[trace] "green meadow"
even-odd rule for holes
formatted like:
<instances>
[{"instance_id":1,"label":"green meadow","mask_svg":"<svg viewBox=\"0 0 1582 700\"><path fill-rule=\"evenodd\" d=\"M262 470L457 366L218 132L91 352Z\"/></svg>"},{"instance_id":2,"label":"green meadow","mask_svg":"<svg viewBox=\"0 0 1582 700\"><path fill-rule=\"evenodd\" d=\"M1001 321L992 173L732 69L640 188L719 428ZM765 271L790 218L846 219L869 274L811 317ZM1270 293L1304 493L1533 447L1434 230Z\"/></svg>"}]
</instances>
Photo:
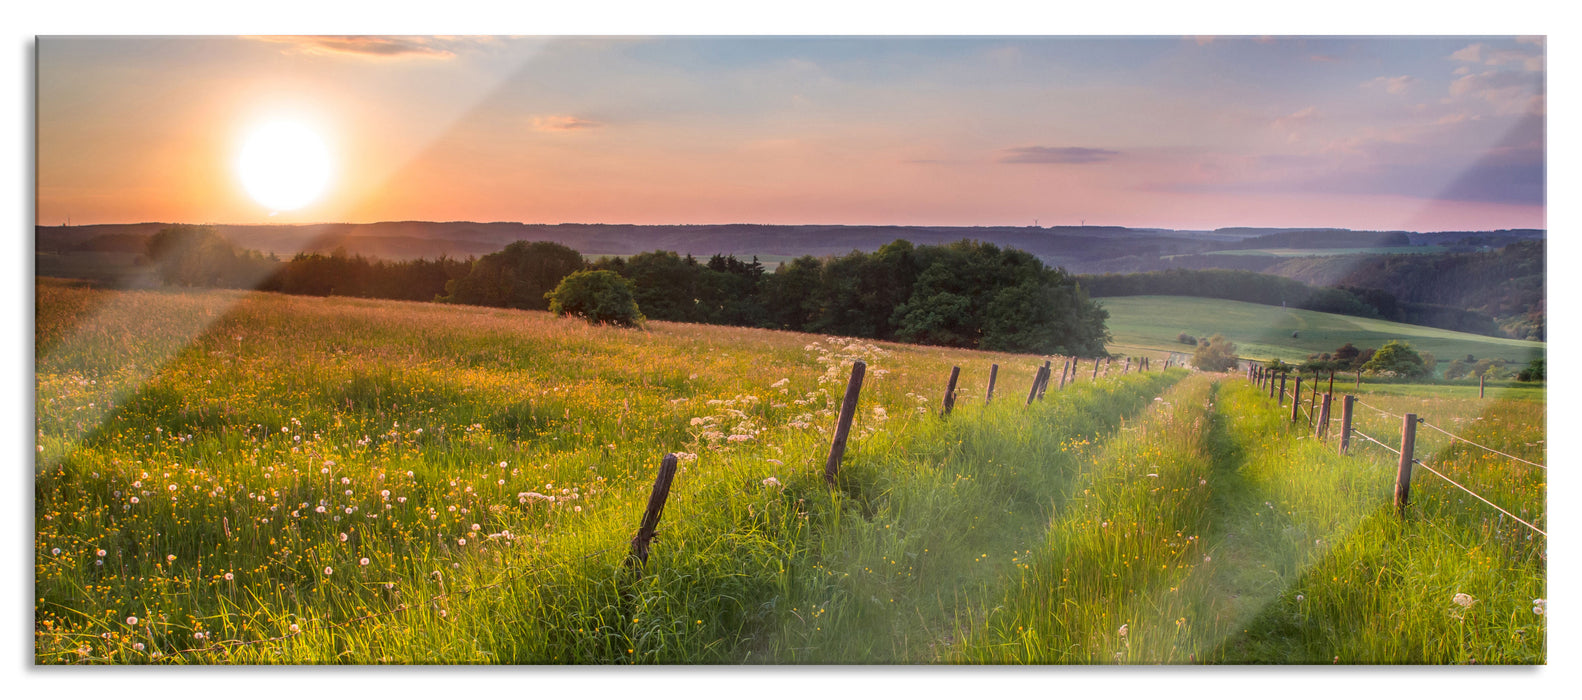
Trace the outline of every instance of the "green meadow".
<instances>
[{"instance_id":1,"label":"green meadow","mask_svg":"<svg viewBox=\"0 0 1582 700\"><path fill-rule=\"evenodd\" d=\"M1500 338L1364 318L1226 300L1170 296L1105 297L1097 300L1111 315L1107 322L1117 344L1190 354L1192 348L1176 341L1182 332L1202 339L1218 333L1235 342L1242 357L1262 360L1275 358L1298 362L1311 354L1331 352L1349 342L1358 348L1378 348L1390 340L1405 340L1418 352L1430 352L1443 362L1471 354L1478 358L1499 358L1522 364L1545 355L1545 344L1540 342Z\"/></svg>"},{"instance_id":2,"label":"green meadow","mask_svg":"<svg viewBox=\"0 0 1582 700\"><path fill-rule=\"evenodd\" d=\"M541 313L419 303L233 292L102 291L41 281L37 287L34 507L34 661L45 664L1440 663L1543 663L1546 539L1423 475L1404 519L1389 504L1394 462L1371 446L1342 457L1239 376L1167 371L1123 373L1121 361L1060 387L1060 359L655 321L640 331L598 327ZM1366 394L1357 428L1390 444L1392 415L1412 410L1446 431L1542 464L1544 402ZM1545 529L1545 472L1424 430L1418 440L1423 461ZM676 453L681 463L646 567L634 568L626 556L663 454ZM821 477L840 400L854 360L868 365L845 459L833 486ZM1058 374L1042 399L1027 400L1034 371L1048 359ZM940 415L950 367L962 369L954 411ZM994 398L986 401L990 363L1000 365Z\"/></svg>"}]
</instances>

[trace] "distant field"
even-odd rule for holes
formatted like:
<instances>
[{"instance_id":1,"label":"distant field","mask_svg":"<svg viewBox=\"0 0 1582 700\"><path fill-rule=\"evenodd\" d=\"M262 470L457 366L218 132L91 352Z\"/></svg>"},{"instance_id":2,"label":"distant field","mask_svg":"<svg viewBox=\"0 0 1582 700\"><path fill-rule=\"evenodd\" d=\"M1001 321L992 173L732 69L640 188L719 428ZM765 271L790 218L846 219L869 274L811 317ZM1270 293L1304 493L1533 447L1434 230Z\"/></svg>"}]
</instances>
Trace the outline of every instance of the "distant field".
<instances>
[{"instance_id":1,"label":"distant field","mask_svg":"<svg viewBox=\"0 0 1582 700\"><path fill-rule=\"evenodd\" d=\"M1440 360L1447 361L1470 354L1478 358L1500 358L1523 363L1545 354L1545 343L1484 336L1392 322L1233 301L1189 297L1139 296L1103 298L1096 300L1110 312L1109 325L1115 344L1189 353L1190 348L1176 341L1182 332L1202 338L1219 332L1237 344L1242 356L1261 359L1278 358L1289 361L1304 358L1311 354L1331 351L1349 342L1359 348L1378 347L1390 340L1407 340L1415 350L1431 352Z\"/></svg>"},{"instance_id":2,"label":"distant field","mask_svg":"<svg viewBox=\"0 0 1582 700\"><path fill-rule=\"evenodd\" d=\"M1205 255L1213 255L1296 257L1331 256L1365 254L1383 255L1390 254L1429 254L1447 252L1451 249L1440 246L1401 246L1395 247L1314 248L1274 248L1227 250L1213 251Z\"/></svg>"}]
</instances>

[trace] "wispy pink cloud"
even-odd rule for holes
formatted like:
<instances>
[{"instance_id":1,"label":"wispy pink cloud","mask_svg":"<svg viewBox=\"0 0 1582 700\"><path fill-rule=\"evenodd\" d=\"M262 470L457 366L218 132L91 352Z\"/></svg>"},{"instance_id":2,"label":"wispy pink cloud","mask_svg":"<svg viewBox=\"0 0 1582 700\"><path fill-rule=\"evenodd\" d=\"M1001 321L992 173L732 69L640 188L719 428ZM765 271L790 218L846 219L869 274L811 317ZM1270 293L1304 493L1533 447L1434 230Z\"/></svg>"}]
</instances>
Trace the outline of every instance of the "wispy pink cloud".
<instances>
[{"instance_id":1,"label":"wispy pink cloud","mask_svg":"<svg viewBox=\"0 0 1582 700\"><path fill-rule=\"evenodd\" d=\"M1382 89L1391 94L1400 95L1405 94L1417 80L1408 74L1395 77L1381 76L1363 83L1362 87Z\"/></svg>"},{"instance_id":2,"label":"wispy pink cloud","mask_svg":"<svg viewBox=\"0 0 1582 700\"><path fill-rule=\"evenodd\" d=\"M250 39L286 45L286 52L325 56L351 56L378 59L415 58L446 59L454 57L455 52L446 47L444 38L430 37L370 36L254 36Z\"/></svg>"},{"instance_id":3,"label":"wispy pink cloud","mask_svg":"<svg viewBox=\"0 0 1582 700\"><path fill-rule=\"evenodd\" d=\"M1034 146L1007 149L1007 154L999 160L1004 163L1053 164L1087 164L1108 161L1120 155L1118 151L1098 148L1076 147L1051 147Z\"/></svg>"},{"instance_id":4,"label":"wispy pink cloud","mask_svg":"<svg viewBox=\"0 0 1582 700\"><path fill-rule=\"evenodd\" d=\"M574 131L602 127L602 123L569 115L551 115L534 117L532 123L534 128L541 131Z\"/></svg>"}]
</instances>

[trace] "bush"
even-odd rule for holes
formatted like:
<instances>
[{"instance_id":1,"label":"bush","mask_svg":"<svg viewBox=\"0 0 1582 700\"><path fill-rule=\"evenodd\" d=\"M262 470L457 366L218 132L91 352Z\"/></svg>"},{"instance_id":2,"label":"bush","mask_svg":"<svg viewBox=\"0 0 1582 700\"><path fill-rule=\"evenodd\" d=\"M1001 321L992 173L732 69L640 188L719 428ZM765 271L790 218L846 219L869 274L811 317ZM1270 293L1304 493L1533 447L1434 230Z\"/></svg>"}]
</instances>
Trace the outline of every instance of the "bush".
<instances>
[{"instance_id":1,"label":"bush","mask_svg":"<svg viewBox=\"0 0 1582 700\"><path fill-rule=\"evenodd\" d=\"M1193 365L1202 371L1227 371L1237 366L1236 345L1219 334L1215 334L1198 347L1193 356L1192 361Z\"/></svg>"},{"instance_id":2,"label":"bush","mask_svg":"<svg viewBox=\"0 0 1582 700\"><path fill-rule=\"evenodd\" d=\"M574 272L561 280L553 291L545 295L549 302L549 310L557 316L569 315L582 318L592 324L607 324L626 327L634 327L641 323L644 319L634 298L631 284L615 272L604 270Z\"/></svg>"},{"instance_id":3,"label":"bush","mask_svg":"<svg viewBox=\"0 0 1582 700\"><path fill-rule=\"evenodd\" d=\"M1361 369L1367 372L1387 376L1407 378L1416 378L1428 375L1432 372L1407 342L1391 340L1377 350Z\"/></svg>"},{"instance_id":4,"label":"bush","mask_svg":"<svg viewBox=\"0 0 1582 700\"><path fill-rule=\"evenodd\" d=\"M1546 378L1546 360L1542 358L1538 358L1531 361L1527 367L1520 371L1517 375L1518 381L1544 381Z\"/></svg>"},{"instance_id":5,"label":"bush","mask_svg":"<svg viewBox=\"0 0 1582 700\"><path fill-rule=\"evenodd\" d=\"M1197 338L1184 332L1178 335L1178 343L1196 346L1199 343Z\"/></svg>"}]
</instances>

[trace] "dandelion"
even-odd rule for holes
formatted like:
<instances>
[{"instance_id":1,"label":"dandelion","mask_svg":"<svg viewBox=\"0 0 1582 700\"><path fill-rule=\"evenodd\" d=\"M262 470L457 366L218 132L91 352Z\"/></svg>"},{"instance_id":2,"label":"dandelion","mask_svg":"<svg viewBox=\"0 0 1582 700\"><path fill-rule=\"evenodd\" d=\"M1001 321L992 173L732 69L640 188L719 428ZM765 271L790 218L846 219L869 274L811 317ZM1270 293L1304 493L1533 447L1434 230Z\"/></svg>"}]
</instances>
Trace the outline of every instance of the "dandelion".
<instances>
[{"instance_id":1,"label":"dandelion","mask_svg":"<svg viewBox=\"0 0 1582 700\"><path fill-rule=\"evenodd\" d=\"M364 557L359 560L359 564L362 566L367 566L370 562L369 558Z\"/></svg>"},{"instance_id":2,"label":"dandelion","mask_svg":"<svg viewBox=\"0 0 1582 700\"><path fill-rule=\"evenodd\" d=\"M136 626L140 620L135 616L130 616L126 618L126 624L129 626Z\"/></svg>"},{"instance_id":3,"label":"dandelion","mask_svg":"<svg viewBox=\"0 0 1582 700\"><path fill-rule=\"evenodd\" d=\"M1297 602L1301 602L1305 600L1305 596L1302 594L1298 594L1294 597Z\"/></svg>"},{"instance_id":4,"label":"dandelion","mask_svg":"<svg viewBox=\"0 0 1582 700\"><path fill-rule=\"evenodd\" d=\"M177 559L176 555L172 554L168 555L167 556L167 561L172 562L173 562Z\"/></svg>"},{"instance_id":5,"label":"dandelion","mask_svg":"<svg viewBox=\"0 0 1582 700\"><path fill-rule=\"evenodd\" d=\"M1463 608L1470 608L1476 601L1473 597L1467 594L1459 592L1453 596L1453 602Z\"/></svg>"},{"instance_id":6,"label":"dandelion","mask_svg":"<svg viewBox=\"0 0 1582 700\"><path fill-rule=\"evenodd\" d=\"M333 568L326 566L324 569L324 575L328 576L333 574Z\"/></svg>"},{"instance_id":7,"label":"dandelion","mask_svg":"<svg viewBox=\"0 0 1582 700\"><path fill-rule=\"evenodd\" d=\"M480 524L475 523L471 525L471 530L474 532L478 532L481 528Z\"/></svg>"},{"instance_id":8,"label":"dandelion","mask_svg":"<svg viewBox=\"0 0 1582 700\"><path fill-rule=\"evenodd\" d=\"M143 643L139 642L133 644L133 649L139 652L143 651L145 647Z\"/></svg>"},{"instance_id":9,"label":"dandelion","mask_svg":"<svg viewBox=\"0 0 1582 700\"><path fill-rule=\"evenodd\" d=\"M193 637L194 639L201 640L207 638L207 634L202 631L197 631L199 632L194 632Z\"/></svg>"},{"instance_id":10,"label":"dandelion","mask_svg":"<svg viewBox=\"0 0 1582 700\"><path fill-rule=\"evenodd\" d=\"M288 631L294 634L300 632L300 628L298 624L293 623L288 626Z\"/></svg>"},{"instance_id":11,"label":"dandelion","mask_svg":"<svg viewBox=\"0 0 1582 700\"><path fill-rule=\"evenodd\" d=\"M51 554L55 556L59 555L61 551L59 548L52 548L51 550Z\"/></svg>"},{"instance_id":12,"label":"dandelion","mask_svg":"<svg viewBox=\"0 0 1582 700\"><path fill-rule=\"evenodd\" d=\"M226 572L223 577L225 581L234 581L234 574L231 572Z\"/></svg>"},{"instance_id":13,"label":"dandelion","mask_svg":"<svg viewBox=\"0 0 1582 700\"><path fill-rule=\"evenodd\" d=\"M388 500L390 494L390 490L382 490L380 493L382 499Z\"/></svg>"},{"instance_id":14,"label":"dandelion","mask_svg":"<svg viewBox=\"0 0 1582 700\"><path fill-rule=\"evenodd\" d=\"M468 543L467 542L466 538L458 538L457 543L460 546L464 546Z\"/></svg>"},{"instance_id":15,"label":"dandelion","mask_svg":"<svg viewBox=\"0 0 1582 700\"><path fill-rule=\"evenodd\" d=\"M134 496L130 498L130 503L135 504L139 503L140 501L139 497Z\"/></svg>"},{"instance_id":16,"label":"dandelion","mask_svg":"<svg viewBox=\"0 0 1582 700\"><path fill-rule=\"evenodd\" d=\"M338 537L340 541L344 543L349 540L349 535L346 533L340 533Z\"/></svg>"}]
</instances>

